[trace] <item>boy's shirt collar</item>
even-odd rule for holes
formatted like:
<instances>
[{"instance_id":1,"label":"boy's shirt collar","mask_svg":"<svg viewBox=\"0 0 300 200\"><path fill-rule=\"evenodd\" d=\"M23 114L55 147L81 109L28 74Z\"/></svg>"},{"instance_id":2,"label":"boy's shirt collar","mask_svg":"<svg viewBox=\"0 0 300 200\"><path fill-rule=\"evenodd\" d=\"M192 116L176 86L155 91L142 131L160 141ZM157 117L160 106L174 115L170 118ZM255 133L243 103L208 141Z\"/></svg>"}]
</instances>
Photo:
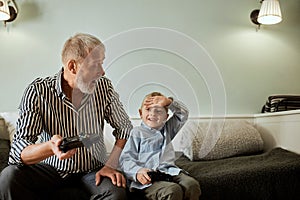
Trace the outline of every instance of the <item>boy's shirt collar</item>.
<instances>
[{"instance_id":1,"label":"boy's shirt collar","mask_svg":"<svg viewBox=\"0 0 300 200\"><path fill-rule=\"evenodd\" d=\"M163 131L164 125L160 128L158 129L152 128L147 125L147 124L142 121L141 124L141 126L153 131L160 131L161 133L162 129Z\"/></svg>"}]
</instances>

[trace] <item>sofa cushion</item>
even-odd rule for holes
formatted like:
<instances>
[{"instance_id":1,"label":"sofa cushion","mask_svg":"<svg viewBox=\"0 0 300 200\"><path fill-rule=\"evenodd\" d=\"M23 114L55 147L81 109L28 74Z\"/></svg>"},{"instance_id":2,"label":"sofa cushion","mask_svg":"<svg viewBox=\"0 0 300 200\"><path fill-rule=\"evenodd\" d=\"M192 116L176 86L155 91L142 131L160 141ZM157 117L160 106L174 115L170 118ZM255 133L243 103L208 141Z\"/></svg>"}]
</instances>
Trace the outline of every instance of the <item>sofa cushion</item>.
<instances>
[{"instance_id":1,"label":"sofa cushion","mask_svg":"<svg viewBox=\"0 0 300 200\"><path fill-rule=\"evenodd\" d=\"M219 120L217 121L203 122L199 120L195 120L193 121L188 121L186 125L181 129L182 133L181 144L183 147L183 153L191 160L212 160L235 156L245 154L255 154L263 151L263 141L259 132L253 125L248 122L244 120L231 120L225 121Z\"/></svg>"},{"instance_id":2,"label":"sofa cushion","mask_svg":"<svg viewBox=\"0 0 300 200\"><path fill-rule=\"evenodd\" d=\"M7 126L5 122L4 117L3 119L0 115L0 139L10 140L9 139L9 135L7 130Z\"/></svg>"},{"instance_id":3,"label":"sofa cushion","mask_svg":"<svg viewBox=\"0 0 300 200\"><path fill-rule=\"evenodd\" d=\"M9 153L10 146L10 142L9 140L1 139L0 140L0 171L1 171L7 166Z\"/></svg>"},{"instance_id":4,"label":"sofa cushion","mask_svg":"<svg viewBox=\"0 0 300 200\"><path fill-rule=\"evenodd\" d=\"M5 135L5 139L9 139L12 143L12 140L16 130L16 124L18 117L18 112L16 111L12 112L0 112L0 118L3 118L5 121L5 125L6 125L5 129L6 129ZM1 132L1 128L0 130ZM1 139L1 135L0 137Z\"/></svg>"}]
</instances>

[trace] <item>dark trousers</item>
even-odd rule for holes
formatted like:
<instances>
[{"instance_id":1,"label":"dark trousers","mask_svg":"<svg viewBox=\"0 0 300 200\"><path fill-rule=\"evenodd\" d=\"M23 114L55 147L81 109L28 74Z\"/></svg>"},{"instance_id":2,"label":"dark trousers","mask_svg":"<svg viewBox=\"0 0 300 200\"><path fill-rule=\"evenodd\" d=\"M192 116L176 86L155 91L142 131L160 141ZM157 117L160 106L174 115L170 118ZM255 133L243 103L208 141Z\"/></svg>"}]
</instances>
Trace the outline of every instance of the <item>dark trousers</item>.
<instances>
[{"instance_id":1,"label":"dark trousers","mask_svg":"<svg viewBox=\"0 0 300 200\"><path fill-rule=\"evenodd\" d=\"M63 178L59 175L55 169L50 166L42 164L36 164L38 165L22 166L21 167L12 165L5 168L0 175L0 200L10 200L29 199L33 200L56 199L82 199L80 200L89 199L126 199L126 190L122 188L113 185L110 179L106 178L103 178L99 186L95 186L95 177L96 171L85 174L76 174Z\"/></svg>"}]
</instances>

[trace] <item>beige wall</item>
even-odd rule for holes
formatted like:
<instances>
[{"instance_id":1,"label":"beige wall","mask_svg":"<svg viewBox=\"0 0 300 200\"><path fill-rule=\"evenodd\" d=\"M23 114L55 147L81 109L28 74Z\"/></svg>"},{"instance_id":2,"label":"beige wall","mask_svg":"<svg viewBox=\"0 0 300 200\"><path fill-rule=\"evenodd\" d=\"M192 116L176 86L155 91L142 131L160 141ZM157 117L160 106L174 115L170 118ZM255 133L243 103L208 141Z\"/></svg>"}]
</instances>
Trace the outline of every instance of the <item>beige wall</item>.
<instances>
[{"instance_id":1,"label":"beige wall","mask_svg":"<svg viewBox=\"0 0 300 200\"><path fill-rule=\"evenodd\" d=\"M259 1L222 0L190 0L186 1L176 0L109 0L70 1L64 0L15 0L19 9L19 14L15 22L6 26L0 24L0 100L0 111L14 111L17 107L26 85L38 76L52 75L58 71L61 66L60 53L64 41L70 36L77 32L87 32L95 35L102 39L107 46L107 55L106 68L107 74L113 81L129 114L132 118L137 116L137 109L144 94L153 90L158 90L181 99L190 107L192 117L204 114L223 114L258 113L269 94L288 93L296 94L300 93L299 75L300 71L300 11L300 1L294 0L280 0L283 18L281 24L270 26L262 26L260 30L256 32L256 27L250 21L249 16L252 10L260 7Z\"/></svg>"}]
</instances>

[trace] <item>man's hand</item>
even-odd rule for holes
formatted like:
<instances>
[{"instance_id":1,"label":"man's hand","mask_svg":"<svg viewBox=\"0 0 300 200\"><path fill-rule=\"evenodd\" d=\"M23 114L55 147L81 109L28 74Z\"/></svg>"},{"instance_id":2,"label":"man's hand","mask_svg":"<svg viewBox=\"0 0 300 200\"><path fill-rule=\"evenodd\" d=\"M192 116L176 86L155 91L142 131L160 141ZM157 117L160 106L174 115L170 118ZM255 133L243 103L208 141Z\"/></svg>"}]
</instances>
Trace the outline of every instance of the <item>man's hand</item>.
<instances>
[{"instance_id":1,"label":"man's hand","mask_svg":"<svg viewBox=\"0 0 300 200\"><path fill-rule=\"evenodd\" d=\"M114 169L107 166L103 166L96 174L95 180L97 187L100 184L101 180L102 177L106 177L110 178L113 184L119 186L117 187L121 187L126 188L126 180L122 173Z\"/></svg>"},{"instance_id":2,"label":"man's hand","mask_svg":"<svg viewBox=\"0 0 300 200\"><path fill-rule=\"evenodd\" d=\"M149 184L151 183L151 179L147 173L147 172L151 171L149 170L151 169L143 168L139 170L136 176L137 176L137 179L142 185Z\"/></svg>"},{"instance_id":3,"label":"man's hand","mask_svg":"<svg viewBox=\"0 0 300 200\"><path fill-rule=\"evenodd\" d=\"M54 135L51 139L50 141L51 147L53 154L57 156L60 160L66 159L71 157L75 154L77 150L76 149L72 149L64 153L59 149L59 145L60 145L62 141L62 137L58 135Z\"/></svg>"},{"instance_id":4,"label":"man's hand","mask_svg":"<svg viewBox=\"0 0 300 200\"><path fill-rule=\"evenodd\" d=\"M55 155L61 160L66 159L71 157L76 153L76 149L73 149L65 153L64 154L61 150L60 152L59 146L62 141L62 137L58 135L54 135L49 141L42 143L34 144L30 145L23 149L21 153L21 158L23 163L27 165L35 164L51 156Z\"/></svg>"}]
</instances>

